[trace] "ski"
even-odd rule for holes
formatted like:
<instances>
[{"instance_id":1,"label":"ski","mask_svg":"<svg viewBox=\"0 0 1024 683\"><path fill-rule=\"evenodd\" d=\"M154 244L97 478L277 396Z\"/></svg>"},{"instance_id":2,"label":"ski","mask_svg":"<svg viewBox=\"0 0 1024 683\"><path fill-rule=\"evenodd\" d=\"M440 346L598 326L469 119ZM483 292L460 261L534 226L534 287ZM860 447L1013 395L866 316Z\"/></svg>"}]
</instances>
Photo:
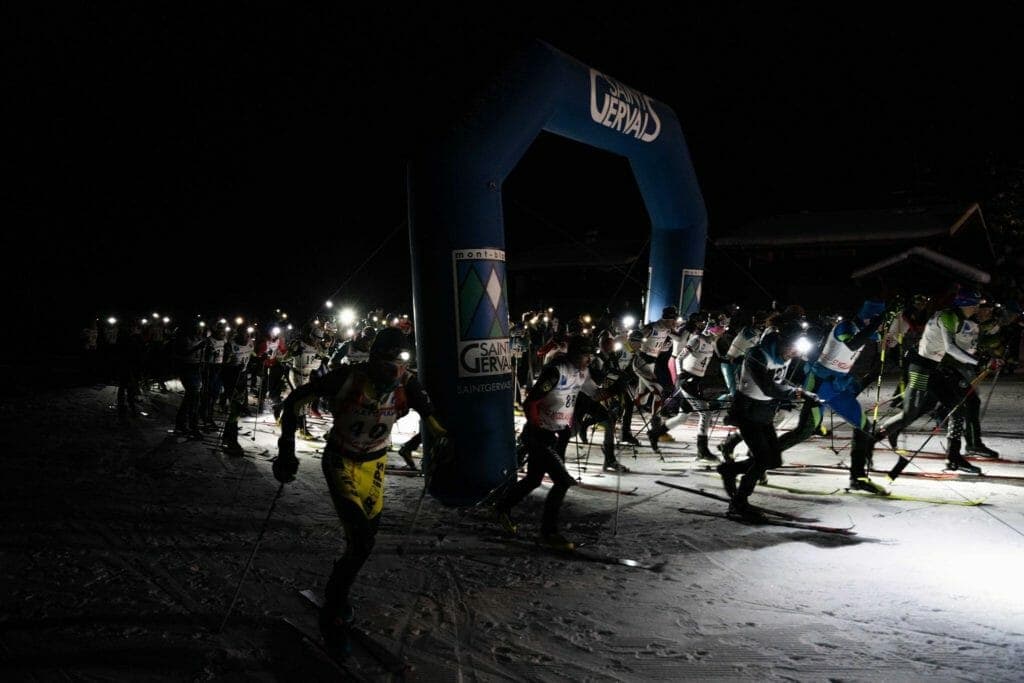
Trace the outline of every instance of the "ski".
<instances>
[{"instance_id":1,"label":"ski","mask_svg":"<svg viewBox=\"0 0 1024 683\"><path fill-rule=\"evenodd\" d=\"M1024 476L1014 475L1001 475L960 473L951 471L935 472L912 472L904 471L898 476L934 480L983 481L1024 484ZM799 469L806 472L815 473L849 472L849 468L843 465L821 465L799 464L787 464L778 469ZM874 474L887 475L889 471L876 469L869 469L870 473Z\"/></svg>"},{"instance_id":2,"label":"ski","mask_svg":"<svg viewBox=\"0 0 1024 683\"><path fill-rule=\"evenodd\" d=\"M836 489L828 491L822 490L813 490L782 486L769 483L763 486L799 495L827 496L832 495L857 495L883 499L934 504L945 504L967 506L975 506L983 504L985 499L975 499L955 500L916 496L892 493L884 494L874 494L869 492L850 489Z\"/></svg>"},{"instance_id":3,"label":"ski","mask_svg":"<svg viewBox=\"0 0 1024 683\"><path fill-rule=\"evenodd\" d=\"M583 489L612 493L618 493L621 495L637 495L636 492L639 488L635 486L630 489L626 488L617 491L616 488L594 484L585 483L583 482L576 482L575 486L577 486ZM550 484L554 483L549 477L545 476L543 482Z\"/></svg>"},{"instance_id":4,"label":"ski","mask_svg":"<svg viewBox=\"0 0 1024 683\"><path fill-rule=\"evenodd\" d=\"M625 566L629 568L645 570L659 573L663 571L667 563L664 561L652 563L609 555L577 546L572 550L549 547L538 542L527 541L516 537L505 537L494 537L487 539L497 542L506 543L530 549L540 549L561 557L611 565Z\"/></svg>"},{"instance_id":5,"label":"ski","mask_svg":"<svg viewBox=\"0 0 1024 683\"><path fill-rule=\"evenodd\" d=\"M302 640L318 650L337 671L344 680L365 681L369 679L360 676L348 665L345 660L332 654L323 644L320 638L316 637L294 621L288 617L284 616L278 618L281 622L295 632Z\"/></svg>"},{"instance_id":6,"label":"ski","mask_svg":"<svg viewBox=\"0 0 1024 683\"><path fill-rule=\"evenodd\" d=\"M677 508L681 513L721 518L753 526L771 525L848 536L856 535L856 532L852 531L853 526L847 527L834 527L788 520L779 518L765 517L753 519L727 513L687 508Z\"/></svg>"},{"instance_id":7,"label":"ski","mask_svg":"<svg viewBox=\"0 0 1024 683\"><path fill-rule=\"evenodd\" d=\"M412 666L357 626L351 624L348 628L348 632L353 642L361 647L368 654L391 673L402 676L412 670ZM300 591L300 595L319 610L323 605L323 599L319 594L310 589Z\"/></svg>"},{"instance_id":8,"label":"ski","mask_svg":"<svg viewBox=\"0 0 1024 683\"><path fill-rule=\"evenodd\" d=\"M757 506L750 506L761 513L789 521L804 523L814 523L820 520L816 518L804 517ZM654 483L667 487L692 493L723 502L730 503L731 499L725 496L716 494L700 489L696 489L666 482L658 480Z\"/></svg>"},{"instance_id":9,"label":"ski","mask_svg":"<svg viewBox=\"0 0 1024 683\"><path fill-rule=\"evenodd\" d=\"M387 474L391 474L410 477L422 477L423 474L422 470L414 470L399 466L389 466L384 469Z\"/></svg>"},{"instance_id":10,"label":"ski","mask_svg":"<svg viewBox=\"0 0 1024 683\"><path fill-rule=\"evenodd\" d=\"M993 457L974 455L962 455L965 459L971 462L999 464L1018 465L1024 464L1024 462L1004 459L999 457ZM934 460L947 459L947 454L941 452L921 451L914 457ZM902 448L898 448L892 451L898 455L906 457L914 453L913 449Z\"/></svg>"}]
</instances>

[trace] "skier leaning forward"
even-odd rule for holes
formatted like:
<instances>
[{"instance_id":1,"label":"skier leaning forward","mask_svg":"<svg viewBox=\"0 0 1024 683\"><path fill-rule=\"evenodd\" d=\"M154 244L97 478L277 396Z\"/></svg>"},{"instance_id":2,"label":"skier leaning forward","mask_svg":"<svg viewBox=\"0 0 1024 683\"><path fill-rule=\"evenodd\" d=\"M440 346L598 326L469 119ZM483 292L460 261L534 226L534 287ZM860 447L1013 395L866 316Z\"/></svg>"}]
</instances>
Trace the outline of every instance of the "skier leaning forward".
<instances>
[{"instance_id":1,"label":"skier leaning forward","mask_svg":"<svg viewBox=\"0 0 1024 683\"><path fill-rule=\"evenodd\" d=\"M811 392L787 383L785 379L790 360L797 353L795 345L802 332L798 323L787 323L780 332L770 332L760 343L748 351L743 362L735 400L730 411L730 419L738 428L749 449L750 458L741 462L732 461L721 464L717 469L723 479L723 485L731 500L729 513L746 516L758 516L746 500L766 471L780 466L782 462L778 436L773 423L780 401L796 398L817 402L817 396ZM740 473L744 475L738 487L735 480Z\"/></svg>"},{"instance_id":2,"label":"skier leaning forward","mask_svg":"<svg viewBox=\"0 0 1024 683\"><path fill-rule=\"evenodd\" d=\"M565 353L557 355L545 365L525 401L526 424L524 436L528 451L527 476L515 484L495 507L495 516L502 526L512 534L518 530L509 515L511 509L541 484L546 473L554 483L545 500L541 529L541 542L552 548L571 550L576 546L559 534L557 529L559 509L569 488L577 483L565 467L565 451L569 440L576 401L585 384L596 387L590 379L589 368L593 351L590 340L585 337L572 337ZM610 396L606 390L596 390L592 398L599 402Z\"/></svg>"},{"instance_id":3,"label":"skier leaning forward","mask_svg":"<svg viewBox=\"0 0 1024 683\"><path fill-rule=\"evenodd\" d=\"M856 320L844 319L832 327L817 358L809 367L803 389L818 395L834 412L853 427L850 473L850 488L883 495L888 491L869 478L867 469L872 458L874 441L870 432L871 426L857 398L863 388L851 371L857 359L869 341L878 341L878 330L883 321L885 306L883 301L865 300L857 313ZM784 451L808 439L820 427L823 417L823 408L811 402L805 402L796 427L779 439L780 450Z\"/></svg>"},{"instance_id":4,"label":"skier leaning forward","mask_svg":"<svg viewBox=\"0 0 1024 683\"><path fill-rule=\"evenodd\" d=\"M388 328L377 335L371 347L368 362L341 366L294 390L282 405L281 436L278 441L279 453L273 465L274 478L283 483L292 481L298 468L293 442L302 407L318 396L328 400L334 422L324 449L322 467L336 511L344 527L346 538L345 552L335 565L325 590L325 603L320 615L320 628L328 647L345 652L348 648L346 629L355 616L349 600L350 588L373 548L383 508L384 478L393 424L412 409L419 414L437 440L443 442L446 432L433 416L429 398L415 376L407 372L407 361L411 358L406 335L396 328Z\"/></svg>"}]
</instances>

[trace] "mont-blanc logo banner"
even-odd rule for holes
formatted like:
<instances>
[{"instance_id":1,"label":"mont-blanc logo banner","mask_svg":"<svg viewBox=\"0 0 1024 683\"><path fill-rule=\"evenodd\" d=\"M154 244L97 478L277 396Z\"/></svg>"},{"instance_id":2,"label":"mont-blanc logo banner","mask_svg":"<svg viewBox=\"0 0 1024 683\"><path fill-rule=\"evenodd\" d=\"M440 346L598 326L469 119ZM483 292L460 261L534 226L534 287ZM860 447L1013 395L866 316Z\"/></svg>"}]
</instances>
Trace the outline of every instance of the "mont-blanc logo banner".
<instances>
[{"instance_id":1,"label":"mont-blanc logo banner","mask_svg":"<svg viewBox=\"0 0 1024 683\"><path fill-rule=\"evenodd\" d=\"M459 378L512 374L506 282L505 252L496 248L454 250L453 255L457 316L457 345Z\"/></svg>"},{"instance_id":2,"label":"mont-blanc logo banner","mask_svg":"<svg viewBox=\"0 0 1024 683\"><path fill-rule=\"evenodd\" d=\"M652 142L659 136L661 127L660 120L655 111L650 97L611 78L592 68L590 68L590 108L592 120L595 122L645 142Z\"/></svg>"},{"instance_id":3,"label":"mont-blanc logo banner","mask_svg":"<svg viewBox=\"0 0 1024 683\"><path fill-rule=\"evenodd\" d=\"M682 278L680 302L678 309L681 316L688 317L699 310L702 290L703 269L684 269L682 272Z\"/></svg>"}]
</instances>

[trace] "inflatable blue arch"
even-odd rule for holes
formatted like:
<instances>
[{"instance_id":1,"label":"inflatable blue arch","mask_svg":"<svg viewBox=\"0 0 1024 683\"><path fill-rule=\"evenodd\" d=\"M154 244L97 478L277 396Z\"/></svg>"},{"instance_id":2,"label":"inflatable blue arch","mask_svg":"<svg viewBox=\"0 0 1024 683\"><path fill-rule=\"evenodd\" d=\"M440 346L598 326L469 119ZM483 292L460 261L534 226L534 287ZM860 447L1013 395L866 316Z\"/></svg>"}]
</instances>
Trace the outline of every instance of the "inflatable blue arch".
<instances>
[{"instance_id":1,"label":"inflatable blue arch","mask_svg":"<svg viewBox=\"0 0 1024 683\"><path fill-rule=\"evenodd\" d=\"M410 163L408 172L409 220L414 289L414 317L420 378L432 397L439 419L453 435L457 467L439 469L430 482L430 493L446 505L466 505L477 501L508 478L515 469L513 402L501 184L543 130L627 157L652 223L646 319L659 319L663 308L675 304L684 315L698 309L705 252L707 214L679 122L671 108L544 43L536 42L519 54L462 119L441 134Z\"/></svg>"}]
</instances>

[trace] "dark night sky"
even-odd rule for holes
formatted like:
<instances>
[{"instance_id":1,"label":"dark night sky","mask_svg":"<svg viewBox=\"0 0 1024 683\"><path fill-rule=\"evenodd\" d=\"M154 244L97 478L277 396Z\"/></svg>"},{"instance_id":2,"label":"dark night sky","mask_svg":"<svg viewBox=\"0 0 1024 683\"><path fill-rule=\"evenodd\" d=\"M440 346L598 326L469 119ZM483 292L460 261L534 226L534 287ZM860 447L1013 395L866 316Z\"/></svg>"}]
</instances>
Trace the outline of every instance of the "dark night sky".
<instances>
[{"instance_id":1,"label":"dark night sky","mask_svg":"<svg viewBox=\"0 0 1024 683\"><path fill-rule=\"evenodd\" d=\"M974 200L992 184L989 168L1021 159L1018 23L1005 16L926 12L903 16L859 6L827 14L777 3L697 9L617 5L615 10L545 10L543 15L496 18L479 12L377 11L341 8L305 10L244 4L187 10L142 3L113 10L91 5L11 20L17 39L6 48L16 126L9 128L16 180L6 186L13 215L4 237L10 262L33 266L18 279L27 316L58 308L77 316L97 312L162 309L261 312L283 305L305 313L339 285L405 218L404 164L417 143L458 112L511 48L526 39L539 38L674 107L683 125L709 210L712 237L754 216L790 211L885 206L901 191L924 190L952 200ZM505 185L506 205L535 212L570 231L596 228L606 234L646 227L646 217L624 160L543 134ZM378 292L385 307L408 301L407 242L403 228L350 286L349 296ZM510 251L534 238L524 226L509 243Z\"/></svg>"}]
</instances>

